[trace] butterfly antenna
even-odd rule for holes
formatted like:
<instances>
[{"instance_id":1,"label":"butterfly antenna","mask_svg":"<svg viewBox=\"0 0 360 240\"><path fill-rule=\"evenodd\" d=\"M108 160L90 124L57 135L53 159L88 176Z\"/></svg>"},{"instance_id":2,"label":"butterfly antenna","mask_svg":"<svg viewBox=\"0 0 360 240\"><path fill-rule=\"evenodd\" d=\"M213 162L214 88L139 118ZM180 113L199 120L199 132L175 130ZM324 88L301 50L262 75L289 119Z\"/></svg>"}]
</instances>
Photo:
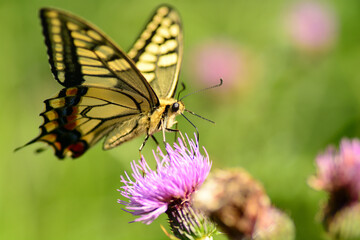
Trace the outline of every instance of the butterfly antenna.
<instances>
[{"instance_id":1,"label":"butterfly antenna","mask_svg":"<svg viewBox=\"0 0 360 240\"><path fill-rule=\"evenodd\" d=\"M181 98L180 101L186 97L187 97L194 94L205 91L211 89L218 87L219 87L223 84L223 80L221 79L220 78L220 83L209 87L203 89L197 90L186 95Z\"/></svg>"},{"instance_id":2,"label":"butterfly antenna","mask_svg":"<svg viewBox=\"0 0 360 240\"><path fill-rule=\"evenodd\" d=\"M181 83L182 87L182 88L178 93L177 99L181 98L180 97L180 95L186 88L185 84L183 82Z\"/></svg>"},{"instance_id":3,"label":"butterfly antenna","mask_svg":"<svg viewBox=\"0 0 360 240\"><path fill-rule=\"evenodd\" d=\"M183 109L187 112L188 112L193 115L198 117L211 123L215 124L215 122L211 120L201 116L187 109Z\"/></svg>"},{"instance_id":4,"label":"butterfly antenna","mask_svg":"<svg viewBox=\"0 0 360 240\"><path fill-rule=\"evenodd\" d=\"M197 133L197 139L199 142L199 132L196 126L182 113L180 114L194 127Z\"/></svg>"}]
</instances>

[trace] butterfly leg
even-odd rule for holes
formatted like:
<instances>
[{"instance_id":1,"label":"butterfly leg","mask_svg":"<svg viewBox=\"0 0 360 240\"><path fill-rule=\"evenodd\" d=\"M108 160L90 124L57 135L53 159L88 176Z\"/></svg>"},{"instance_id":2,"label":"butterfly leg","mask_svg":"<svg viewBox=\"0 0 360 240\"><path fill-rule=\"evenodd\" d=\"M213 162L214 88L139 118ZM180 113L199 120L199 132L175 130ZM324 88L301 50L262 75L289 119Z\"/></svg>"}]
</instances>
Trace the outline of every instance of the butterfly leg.
<instances>
[{"instance_id":1,"label":"butterfly leg","mask_svg":"<svg viewBox=\"0 0 360 240\"><path fill-rule=\"evenodd\" d=\"M139 149L140 160L142 157L142 156L141 152L146 143L150 136L151 135L147 134L144 140Z\"/></svg>"},{"instance_id":2,"label":"butterfly leg","mask_svg":"<svg viewBox=\"0 0 360 240\"><path fill-rule=\"evenodd\" d=\"M143 161L142 154L141 152L146 143L149 138L149 136L151 135L147 134L144 140L139 149L139 156L141 161ZM145 176L145 172L142 168L142 173L143 177Z\"/></svg>"},{"instance_id":3,"label":"butterfly leg","mask_svg":"<svg viewBox=\"0 0 360 240\"><path fill-rule=\"evenodd\" d=\"M171 132L175 132L175 134L179 133L182 140L185 146L187 147L187 145L184 137L182 133L179 129L174 129L166 128L166 131Z\"/></svg>"},{"instance_id":4,"label":"butterfly leg","mask_svg":"<svg viewBox=\"0 0 360 240\"><path fill-rule=\"evenodd\" d=\"M153 134L152 136L151 134L152 139L153 139L157 146L159 146L159 142L158 141Z\"/></svg>"},{"instance_id":5,"label":"butterfly leg","mask_svg":"<svg viewBox=\"0 0 360 240\"><path fill-rule=\"evenodd\" d=\"M178 140L177 139L177 134L178 132L175 133L175 137L174 141ZM175 127L175 129L178 129L178 122L176 122ZM180 132L180 134L181 134L181 133Z\"/></svg>"}]
</instances>

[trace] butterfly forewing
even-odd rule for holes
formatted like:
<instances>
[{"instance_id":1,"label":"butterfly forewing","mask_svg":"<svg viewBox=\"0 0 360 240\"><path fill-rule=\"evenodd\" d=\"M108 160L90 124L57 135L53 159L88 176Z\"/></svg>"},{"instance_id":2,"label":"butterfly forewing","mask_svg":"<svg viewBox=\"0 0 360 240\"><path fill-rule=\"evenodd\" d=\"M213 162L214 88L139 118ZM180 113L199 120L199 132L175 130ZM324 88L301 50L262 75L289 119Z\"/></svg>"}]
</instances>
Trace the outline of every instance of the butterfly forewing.
<instances>
[{"instance_id":1,"label":"butterfly forewing","mask_svg":"<svg viewBox=\"0 0 360 240\"><path fill-rule=\"evenodd\" d=\"M148 81L156 93L159 98L172 98L175 92L179 76L180 67L182 58L183 48L182 27L179 15L175 10L168 6L160 6L157 10L148 23L134 44L132 48L127 54L133 59L137 67Z\"/></svg>"},{"instance_id":2,"label":"butterfly forewing","mask_svg":"<svg viewBox=\"0 0 360 240\"><path fill-rule=\"evenodd\" d=\"M66 87L70 87L80 85L88 85L124 89L135 93L145 98L149 103L153 107L158 105L158 98L150 86L128 56L124 53L107 37L93 26L79 18L66 12L54 9L45 8L40 10L40 16L43 28L43 32L48 50L49 60L54 77L61 84Z\"/></svg>"}]
</instances>

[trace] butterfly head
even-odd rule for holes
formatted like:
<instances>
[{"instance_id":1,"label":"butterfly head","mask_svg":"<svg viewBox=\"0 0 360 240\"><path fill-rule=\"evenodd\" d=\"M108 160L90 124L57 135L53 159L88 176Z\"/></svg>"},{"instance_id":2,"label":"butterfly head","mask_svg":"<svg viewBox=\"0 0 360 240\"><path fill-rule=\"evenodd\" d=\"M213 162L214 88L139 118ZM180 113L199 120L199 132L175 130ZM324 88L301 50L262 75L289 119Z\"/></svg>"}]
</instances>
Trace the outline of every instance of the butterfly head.
<instances>
[{"instance_id":1,"label":"butterfly head","mask_svg":"<svg viewBox=\"0 0 360 240\"><path fill-rule=\"evenodd\" d=\"M165 122L165 125L168 129L176 123L175 118L178 115L182 114L185 110L185 106L183 102L175 99L164 99L159 101L163 102L162 103L163 107L164 110L162 115Z\"/></svg>"},{"instance_id":2,"label":"butterfly head","mask_svg":"<svg viewBox=\"0 0 360 240\"><path fill-rule=\"evenodd\" d=\"M169 114L174 115L178 115L184 112L185 108L185 106L183 102L181 101L177 101L173 103L172 103L170 107L170 111Z\"/></svg>"}]
</instances>

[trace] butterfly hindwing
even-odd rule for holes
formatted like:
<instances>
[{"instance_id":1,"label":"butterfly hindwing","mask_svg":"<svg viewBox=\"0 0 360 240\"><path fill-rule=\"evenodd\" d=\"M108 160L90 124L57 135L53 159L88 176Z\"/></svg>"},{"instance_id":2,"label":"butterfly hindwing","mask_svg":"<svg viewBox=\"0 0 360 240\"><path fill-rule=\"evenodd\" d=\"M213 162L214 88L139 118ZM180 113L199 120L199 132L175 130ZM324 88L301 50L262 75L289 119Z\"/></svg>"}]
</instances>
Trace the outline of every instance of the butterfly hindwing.
<instances>
[{"instance_id":1,"label":"butterfly hindwing","mask_svg":"<svg viewBox=\"0 0 360 240\"><path fill-rule=\"evenodd\" d=\"M183 51L183 46L182 27L179 14L171 7L164 5L157 9L131 49L128 54L134 61L137 67L151 85L158 97L165 98L173 97L175 92L178 80Z\"/></svg>"},{"instance_id":2,"label":"butterfly hindwing","mask_svg":"<svg viewBox=\"0 0 360 240\"><path fill-rule=\"evenodd\" d=\"M58 95L45 101L46 108L44 112L40 114L44 119L44 123L40 126L41 132L39 136L29 143L30 144L36 141L48 142L55 150L55 154L60 158L64 158L67 154L73 157L78 157L111 131L115 126L131 119L137 120L141 113L149 110L149 106L143 98L141 103L139 97L132 92L115 89L85 86L66 88L60 91Z\"/></svg>"},{"instance_id":3,"label":"butterfly hindwing","mask_svg":"<svg viewBox=\"0 0 360 240\"><path fill-rule=\"evenodd\" d=\"M146 81L129 57L124 53L107 37L96 28L83 20L71 14L55 9L45 8L40 10L40 16L42 24L52 72L56 80L65 87L70 87L80 85L88 85L124 89L133 92L144 97L152 107L158 105L158 99L151 87Z\"/></svg>"}]
</instances>

